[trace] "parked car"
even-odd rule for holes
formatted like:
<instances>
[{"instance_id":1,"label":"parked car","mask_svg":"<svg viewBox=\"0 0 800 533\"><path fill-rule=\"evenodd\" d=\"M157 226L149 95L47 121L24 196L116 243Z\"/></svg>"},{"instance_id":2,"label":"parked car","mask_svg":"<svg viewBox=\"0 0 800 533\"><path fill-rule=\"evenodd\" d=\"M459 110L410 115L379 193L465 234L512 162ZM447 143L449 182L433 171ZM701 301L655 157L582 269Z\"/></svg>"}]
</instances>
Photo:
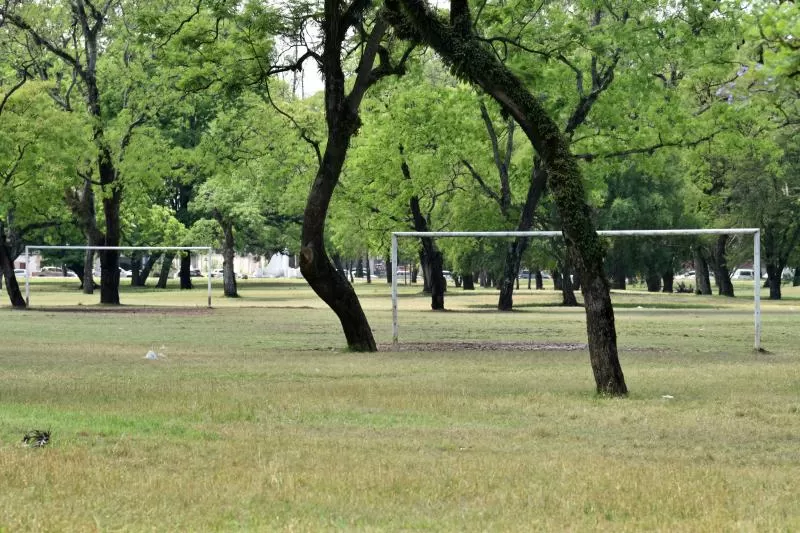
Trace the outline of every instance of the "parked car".
<instances>
[{"instance_id":1,"label":"parked car","mask_svg":"<svg viewBox=\"0 0 800 533\"><path fill-rule=\"evenodd\" d=\"M26 270L24 269L14 269L14 272L15 276L20 276L24 277L26 274Z\"/></svg>"},{"instance_id":2,"label":"parked car","mask_svg":"<svg viewBox=\"0 0 800 533\"><path fill-rule=\"evenodd\" d=\"M201 277L205 277L205 275L198 269L190 269L190 277L194 278ZM180 275L180 271L179 271L174 274L174 279L179 279Z\"/></svg>"},{"instance_id":3,"label":"parked car","mask_svg":"<svg viewBox=\"0 0 800 533\"><path fill-rule=\"evenodd\" d=\"M132 276L132 272L121 267L119 267L120 274L120 278L131 278Z\"/></svg>"},{"instance_id":4,"label":"parked car","mask_svg":"<svg viewBox=\"0 0 800 533\"><path fill-rule=\"evenodd\" d=\"M754 280L754 271L751 269L742 269L740 268L735 270L731 277L732 280Z\"/></svg>"},{"instance_id":5,"label":"parked car","mask_svg":"<svg viewBox=\"0 0 800 533\"><path fill-rule=\"evenodd\" d=\"M50 266L41 267L41 268L38 272L32 273L33 276L40 277L64 277L63 271L60 267Z\"/></svg>"}]
</instances>

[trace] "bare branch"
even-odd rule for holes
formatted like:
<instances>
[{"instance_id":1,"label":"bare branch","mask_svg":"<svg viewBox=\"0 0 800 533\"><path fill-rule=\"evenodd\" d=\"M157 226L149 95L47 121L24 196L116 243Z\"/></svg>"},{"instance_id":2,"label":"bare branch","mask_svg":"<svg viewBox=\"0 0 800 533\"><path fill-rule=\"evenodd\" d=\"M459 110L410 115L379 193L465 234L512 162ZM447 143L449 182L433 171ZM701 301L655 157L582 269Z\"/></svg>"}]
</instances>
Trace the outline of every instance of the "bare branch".
<instances>
[{"instance_id":1,"label":"bare branch","mask_svg":"<svg viewBox=\"0 0 800 533\"><path fill-rule=\"evenodd\" d=\"M502 207L502 200L500 196L488 186L481 176L471 165L466 159L462 159L462 163L466 166L475 180L487 196L496 201L498 205Z\"/></svg>"}]
</instances>

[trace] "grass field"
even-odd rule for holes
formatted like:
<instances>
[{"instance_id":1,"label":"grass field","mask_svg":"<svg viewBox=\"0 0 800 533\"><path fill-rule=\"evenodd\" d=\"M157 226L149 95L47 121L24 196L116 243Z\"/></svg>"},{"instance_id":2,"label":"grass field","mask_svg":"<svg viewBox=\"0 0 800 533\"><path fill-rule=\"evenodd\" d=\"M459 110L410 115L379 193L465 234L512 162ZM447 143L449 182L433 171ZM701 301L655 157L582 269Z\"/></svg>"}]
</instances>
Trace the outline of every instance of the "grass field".
<instances>
[{"instance_id":1,"label":"grass field","mask_svg":"<svg viewBox=\"0 0 800 533\"><path fill-rule=\"evenodd\" d=\"M784 302L763 302L763 344L768 353L753 353L752 288L737 284L737 299L632 292L614 295L622 365L631 394L625 399L596 398L586 350L506 350L497 342L583 343L586 335L582 309L560 308L555 291L519 291L515 313L494 312L495 291L448 291L446 313L433 313L416 287L401 287L400 318L402 351L362 354L346 352L337 320L302 282L247 280L240 285L242 299L222 299L220 286L214 286L214 309L205 309L205 291L123 290L121 309L105 309L60 280L38 280L32 291L30 311L0 310L0 531L398 531L800 531L800 290L787 287ZM391 343L391 304L386 283L356 285L379 344ZM22 434L33 428L52 429L52 444L40 450L21 446ZM481 343L485 350L459 349L455 342ZM154 362L143 357L152 348L166 356ZM414 343L442 344L414 351Z\"/></svg>"}]
</instances>

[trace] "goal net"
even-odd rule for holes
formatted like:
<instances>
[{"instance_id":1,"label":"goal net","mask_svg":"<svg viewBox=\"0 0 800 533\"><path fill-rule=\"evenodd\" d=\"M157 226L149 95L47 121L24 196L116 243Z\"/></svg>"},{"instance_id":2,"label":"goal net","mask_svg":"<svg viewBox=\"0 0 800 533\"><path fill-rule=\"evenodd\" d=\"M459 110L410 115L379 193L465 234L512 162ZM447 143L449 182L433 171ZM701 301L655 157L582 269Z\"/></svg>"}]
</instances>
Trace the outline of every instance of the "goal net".
<instances>
[{"instance_id":1,"label":"goal net","mask_svg":"<svg viewBox=\"0 0 800 533\"><path fill-rule=\"evenodd\" d=\"M597 231L598 235L608 237L647 236L674 236L725 235L753 235L753 271L757 274L753 275L754 307L754 346L756 350L760 350L761 344L761 321L760 298L761 267L760 252L760 228L726 228L721 229L676 229L654 230L611 230ZM476 232L465 231L461 232L411 232L392 232L391 237L391 260L393 267L397 265L398 255L398 239L403 238L456 238L461 237L514 238L518 237L541 238L551 238L564 237L561 231L498 231ZM398 279L394 274L391 284L392 310L392 346L398 350L399 338L398 297Z\"/></svg>"},{"instance_id":2,"label":"goal net","mask_svg":"<svg viewBox=\"0 0 800 533\"><path fill-rule=\"evenodd\" d=\"M57 246L55 245L29 245L25 247L25 294L26 306L30 308L30 279L31 275L30 266L30 256L32 251L55 250L65 250L84 251L88 250L97 251L117 250L120 251L153 251L172 252L187 251L204 252L207 256L207 305L210 309L212 299L211 280L212 264L211 259L212 248L205 246L189 246L185 247L175 246L156 246L152 247L132 246L90 246L68 245Z\"/></svg>"}]
</instances>

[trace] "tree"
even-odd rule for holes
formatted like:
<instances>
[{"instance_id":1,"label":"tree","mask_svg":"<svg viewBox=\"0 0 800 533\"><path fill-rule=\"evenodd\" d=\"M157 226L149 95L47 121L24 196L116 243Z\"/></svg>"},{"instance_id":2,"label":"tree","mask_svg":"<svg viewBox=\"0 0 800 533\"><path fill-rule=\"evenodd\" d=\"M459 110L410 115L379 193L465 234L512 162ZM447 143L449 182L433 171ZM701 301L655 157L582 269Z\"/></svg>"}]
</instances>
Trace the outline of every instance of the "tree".
<instances>
[{"instance_id":1,"label":"tree","mask_svg":"<svg viewBox=\"0 0 800 533\"><path fill-rule=\"evenodd\" d=\"M390 19L397 30L406 36L429 45L450 65L455 74L482 88L518 123L538 154L547 173L551 190L562 220L562 229L570 253L583 281L582 288L586 309L590 356L598 393L614 395L626 395L627 391L617 353L616 332L608 283L603 270L604 248L593 227L577 160L570 152L568 143L553 120L536 97L486 48L474 33L468 3L464 0L451 0L450 23L443 21L419 0L391 0L386 3Z\"/></svg>"},{"instance_id":2,"label":"tree","mask_svg":"<svg viewBox=\"0 0 800 533\"><path fill-rule=\"evenodd\" d=\"M352 287L345 277L335 268L327 254L324 235L325 223L331 199L340 177L351 139L360 127L359 108L366 91L379 80L385 76L402 72L407 53L396 63L392 63L391 53L381 42L388 29L388 24L381 18L376 19L370 30L364 27L367 3L355 0L347 4L334 0L325 0L321 28L323 36L321 54L309 52L317 61L324 79L327 134L324 152L317 150L319 167L309 193L304 211L300 253L300 266L302 274L314 291L338 316L350 349L358 351L376 351L376 345L369 324ZM364 37L362 51L352 84L347 84L342 64L342 51L350 30ZM379 65L373 66L379 55Z\"/></svg>"},{"instance_id":3,"label":"tree","mask_svg":"<svg viewBox=\"0 0 800 533\"><path fill-rule=\"evenodd\" d=\"M45 6L7 2L0 8L0 16L8 24L29 35L34 44L65 65L72 82L63 92L54 91L53 96L66 110L72 110L71 93L75 88L80 91L87 109L96 155L94 166L83 173L84 185L73 194L70 204L83 227L89 245L119 246L121 239L120 208L122 200L122 188L119 170L119 163L136 127L144 123L145 117L142 111L121 114L129 120L118 139L118 149L113 148L109 128L110 117L121 110L106 108L102 94L100 77L104 72L100 62L106 51L115 48L109 42L116 30L118 36L124 26L119 17L123 16L120 1L109 0L99 7L87 0L71 0L67 6L58 3L53 10L45 13L41 11ZM119 250L100 251L101 267L101 304L119 304ZM95 187L101 192L99 200L103 207L104 227L100 230L94 217ZM128 64L129 55L122 60ZM84 288L92 284L84 282ZM129 99L122 102L127 106Z\"/></svg>"},{"instance_id":4,"label":"tree","mask_svg":"<svg viewBox=\"0 0 800 533\"><path fill-rule=\"evenodd\" d=\"M76 182L75 166L81 154L92 150L84 142L87 125L72 115L53 107L48 92L48 84L36 81L21 85L28 75L24 76L5 92L0 107L0 276L5 278L8 296L13 307L26 307L14 273L13 262L27 244L46 242L48 233L72 223L63 201L63 191Z\"/></svg>"}]
</instances>

